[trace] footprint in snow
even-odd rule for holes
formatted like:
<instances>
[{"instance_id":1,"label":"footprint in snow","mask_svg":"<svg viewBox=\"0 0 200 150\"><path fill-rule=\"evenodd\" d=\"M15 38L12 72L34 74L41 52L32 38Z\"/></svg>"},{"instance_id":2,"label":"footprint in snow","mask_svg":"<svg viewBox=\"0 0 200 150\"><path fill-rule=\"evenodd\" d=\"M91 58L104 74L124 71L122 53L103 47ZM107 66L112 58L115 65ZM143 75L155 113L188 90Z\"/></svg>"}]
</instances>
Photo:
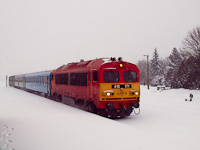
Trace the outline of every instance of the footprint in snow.
<instances>
[{"instance_id":1,"label":"footprint in snow","mask_svg":"<svg viewBox=\"0 0 200 150\"><path fill-rule=\"evenodd\" d=\"M4 124L5 123L0 122L0 150L16 150L11 146L12 144L10 143L13 143L13 140L10 139L10 136L13 134L11 134L14 129L15 128L9 128L8 125Z\"/></svg>"}]
</instances>

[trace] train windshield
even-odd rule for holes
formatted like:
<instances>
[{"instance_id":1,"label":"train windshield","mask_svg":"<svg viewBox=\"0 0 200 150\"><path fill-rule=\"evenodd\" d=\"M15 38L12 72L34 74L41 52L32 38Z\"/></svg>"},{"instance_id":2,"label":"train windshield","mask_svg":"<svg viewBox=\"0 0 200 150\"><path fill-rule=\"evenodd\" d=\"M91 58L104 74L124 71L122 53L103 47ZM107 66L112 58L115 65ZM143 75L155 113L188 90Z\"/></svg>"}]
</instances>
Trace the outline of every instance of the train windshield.
<instances>
[{"instance_id":1,"label":"train windshield","mask_svg":"<svg viewBox=\"0 0 200 150\"><path fill-rule=\"evenodd\" d=\"M118 82L119 80L119 72L117 71L105 71L104 70L103 75L104 82Z\"/></svg>"},{"instance_id":2,"label":"train windshield","mask_svg":"<svg viewBox=\"0 0 200 150\"><path fill-rule=\"evenodd\" d=\"M124 81L127 82L136 82L137 80L137 75L135 71L124 71L123 76L124 74Z\"/></svg>"}]
</instances>

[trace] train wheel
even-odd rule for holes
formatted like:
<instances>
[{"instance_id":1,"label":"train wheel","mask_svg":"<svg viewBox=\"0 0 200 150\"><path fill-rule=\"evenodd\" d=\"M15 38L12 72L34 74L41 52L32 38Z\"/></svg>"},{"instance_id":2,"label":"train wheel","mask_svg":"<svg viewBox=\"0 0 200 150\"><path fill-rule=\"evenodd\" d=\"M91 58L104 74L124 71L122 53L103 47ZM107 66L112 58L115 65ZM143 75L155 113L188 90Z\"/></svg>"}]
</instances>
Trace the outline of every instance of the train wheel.
<instances>
[{"instance_id":1,"label":"train wheel","mask_svg":"<svg viewBox=\"0 0 200 150\"><path fill-rule=\"evenodd\" d=\"M62 100L62 96L60 95L54 94L52 98L54 101L61 102Z\"/></svg>"},{"instance_id":2,"label":"train wheel","mask_svg":"<svg viewBox=\"0 0 200 150\"><path fill-rule=\"evenodd\" d=\"M59 94L56 101L58 102L62 102L62 96L60 95Z\"/></svg>"},{"instance_id":3,"label":"train wheel","mask_svg":"<svg viewBox=\"0 0 200 150\"><path fill-rule=\"evenodd\" d=\"M132 107L128 107L127 109L126 107L125 114L126 116L130 116L131 112L132 114L133 108Z\"/></svg>"},{"instance_id":4,"label":"train wheel","mask_svg":"<svg viewBox=\"0 0 200 150\"><path fill-rule=\"evenodd\" d=\"M95 113L97 112L97 110L96 106L92 103L90 106L90 112Z\"/></svg>"},{"instance_id":5,"label":"train wheel","mask_svg":"<svg viewBox=\"0 0 200 150\"><path fill-rule=\"evenodd\" d=\"M94 103L92 102L86 101L84 105L85 106L85 110L89 112L96 113L97 111L97 109Z\"/></svg>"},{"instance_id":6,"label":"train wheel","mask_svg":"<svg viewBox=\"0 0 200 150\"><path fill-rule=\"evenodd\" d=\"M104 109L100 109L99 108L98 113L100 116L104 116L105 118L105 110Z\"/></svg>"}]
</instances>

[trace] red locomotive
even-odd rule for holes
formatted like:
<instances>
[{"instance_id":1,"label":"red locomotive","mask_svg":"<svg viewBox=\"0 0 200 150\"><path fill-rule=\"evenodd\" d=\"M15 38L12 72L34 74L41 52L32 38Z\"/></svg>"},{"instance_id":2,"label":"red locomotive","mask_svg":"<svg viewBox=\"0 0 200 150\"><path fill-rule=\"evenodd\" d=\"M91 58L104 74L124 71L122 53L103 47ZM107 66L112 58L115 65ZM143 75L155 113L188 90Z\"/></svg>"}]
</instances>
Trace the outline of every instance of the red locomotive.
<instances>
[{"instance_id":1,"label":"red locomotive","mask_svg":"<svg viewBox=\"0 0 200 150\"><path fill-rule=\"evenodd\" d=\"M51 96L52 96L59 101L66 101L66 103L75 104L88 110L88 111L95 112L103 116L115 118L125 116L129 116L134 108L139 108L140 94L139 71L136 65L126 62L124 62L120 57L117 61L114 57L110 59L103 58L87 61L82 61L78 63L73 63L66 65L64 65L57 69L52 72L51 76Z\"/></svg>"},{"instance_id":2,"label":"red locomotive","mask_svg":"<svg viewBox=\"0 0 200 150\"><path fill-rule=\"evenodd\" d=\"M76 63L72 63L62 66L55 70L48 71L44 71L35 73L12 76L9 79L9 85L18 88L31 92L38 93L55 100L93 112L106 117L117 118L130 115L134 108L138 108L140 99L140 92L139 71L136 65L126 62L124 62L120 57L117 61L115 58L107 59L109 58L101 58L87 61L83 61Z\"/></svg>"}]
</instances>

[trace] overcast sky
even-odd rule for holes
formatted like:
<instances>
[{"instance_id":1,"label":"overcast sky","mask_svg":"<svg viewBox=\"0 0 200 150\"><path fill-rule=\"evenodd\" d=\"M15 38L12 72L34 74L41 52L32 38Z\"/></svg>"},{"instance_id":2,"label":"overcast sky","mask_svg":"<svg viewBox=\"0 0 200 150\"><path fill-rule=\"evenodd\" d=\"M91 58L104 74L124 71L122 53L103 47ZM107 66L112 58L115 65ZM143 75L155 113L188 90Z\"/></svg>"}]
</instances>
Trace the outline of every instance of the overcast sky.
<instances>
[{"instance_id":1,"label":"overcast sky","mask_svg":"<svg viewBox=\"0 0 200 150\"><path fill-rule=\"evenodd\" d=\"M180 48L182 39L187 35L187 32L200 25L200 0L120 0L0 0L0 75L8 74L9 75L25 73L53 69L70 62L74 62L82 59L86 60L104 57L123 57L123 60L130 62L135 63L140 59L145 59L144 54L149 54L151 58L154 50L156 47L160 57L164 58L169 55L174 47Z\"/></svg>"}]
</instances>

